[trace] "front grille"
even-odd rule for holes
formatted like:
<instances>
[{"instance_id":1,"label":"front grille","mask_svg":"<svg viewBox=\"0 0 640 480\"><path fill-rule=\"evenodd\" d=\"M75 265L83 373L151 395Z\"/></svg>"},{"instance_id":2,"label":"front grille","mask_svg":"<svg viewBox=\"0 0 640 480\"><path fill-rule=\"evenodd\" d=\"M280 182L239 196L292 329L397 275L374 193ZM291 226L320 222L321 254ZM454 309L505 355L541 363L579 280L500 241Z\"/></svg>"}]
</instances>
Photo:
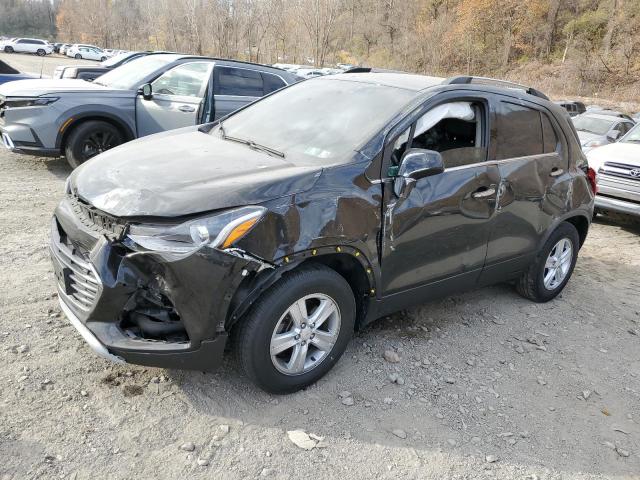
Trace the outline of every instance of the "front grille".
<instances>
[{"instance_id":1,"label":"front grille","mask_svg":"<svg viewBox=\"0 0 640 480\"><path fill-rule=\"evenodd\" d=\"M113 240L119 240L123 238L126 228L126 224L122 223L116 218L105 213L83 202L75 196L71 196L70 202L74 212L82 224L90 229L108 237Z\"/></svg>"},{"instance_id":2,"label":"front grille","mask_svg":"<svg viewBox=\"0 0 640 480\"><path fill-rule=\"evenodd\" d=\"M74 247L64 244L59 237L53 238L51 243L52 257L59 287L64 294L66 299L77 309L86 312L90 311L98 298L101 283L90 263L85 260Z\"/></svg>"},{"instance_id":3,"label":"front grille","mask_svg":"<svg viewBox=\"0 0 640 480\"><path fill-rule=\"evenodd\" d=\"M599 169L598 174L601 175L605 175L613 177L622 178L632 180L640 181L640 167L638 166L614 162L605 162L603 166Z\"/></svg>"}]
</instances>

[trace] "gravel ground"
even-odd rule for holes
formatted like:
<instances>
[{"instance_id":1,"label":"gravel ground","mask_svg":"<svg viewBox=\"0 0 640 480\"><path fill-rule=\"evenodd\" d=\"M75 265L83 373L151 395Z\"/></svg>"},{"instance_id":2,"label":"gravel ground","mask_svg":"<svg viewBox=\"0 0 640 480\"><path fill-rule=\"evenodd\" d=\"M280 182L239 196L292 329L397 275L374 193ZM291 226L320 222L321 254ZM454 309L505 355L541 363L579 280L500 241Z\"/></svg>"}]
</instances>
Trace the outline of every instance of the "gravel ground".
<instances>
[{"instance_id":1,"label":"gravel ground","mask_svg":"<svg viewBox=\"0 0 640 480\"><path fill-rule=\"evenodd\" d=\"M113 365L95 356L59 311L47 249L49 220L69 171L64 159L39 159L0 151L0 410L0 479L186 478L314 478L547 479L640 479L640 230L601 220L593 225L573 277L561 297L541 306L520 298L510 287L501 285L443 299L382 319L356 335L338 366L316 385L294 395L276 397L255 389L228 360L216 374Z\"/></svg>"},{"instance_id":2,"label":"gravel ground","mask_svg":"<svg viewBox=\"0 0 640 480\"><path fill-rule=\"evenodd\" d=\"M12 54L0 53L0 60L4 61L23 73L29 73L39 77L42 70L42 77L51 77L56 67L63 65L98 65L98 62L86 60L78 60L68 57L56 54L40 57L30 54Z\"/></svg>"}]
</instances>

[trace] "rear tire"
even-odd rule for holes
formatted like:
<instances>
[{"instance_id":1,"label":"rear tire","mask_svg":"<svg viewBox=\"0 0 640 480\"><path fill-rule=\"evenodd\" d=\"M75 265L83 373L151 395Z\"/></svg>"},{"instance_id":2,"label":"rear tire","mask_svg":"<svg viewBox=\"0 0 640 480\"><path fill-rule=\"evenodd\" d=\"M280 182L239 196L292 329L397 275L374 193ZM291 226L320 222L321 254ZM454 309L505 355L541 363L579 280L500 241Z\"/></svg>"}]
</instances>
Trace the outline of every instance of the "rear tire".
<instances>
[{"instance_id":1,"label":"rear tire","mask_svg":"<svg viewBox=\"0 0 640 480\"><path fill-rule=\"evenodd\" d=\"M236 356L246 375L258 386L268 392L279 394L295 392L317 381L331 369L343 354L354 331L356 308L353 292L344 278L332 269L321 265L313 265L287 274L266 292L253 306L247 316L243 319L234 332ZM332 312L323 320L314 320L323 312ZM289 336L286 345L278 346L283 336ZM294 361L294 357L303 359L299 363ZM303 312L298 316L294 318L294 312ZM295 310L302 303L302 308Z\"/></svg>"},{"instance_id":2,"label":"rear tire","mask_svg":"<svg viewBox=\"0 0 640 480\"><path fill-rule=\"evenodd\" d=\"M574 226L567 222L562 222L547 240L532 263L516 283L516 289L520 295L533 301L541 303L548 302L557 296L564 288L571 276L575 266L580 245L578 232Z\"/></svg>"},{"instance_id":3,"label":"rear tire","mask_svg":"<svg viewBox=\"0 0 640 480\"><path fill-rule=\"evenodd\" d=\"M76 168L83 163L94 156L116 146L120 145L124 140L122 133L113 125L105 121L94 120L84 122L74 127L67 140L65 148L65 155L69 164L72 168Z\"/></svg>"},{"instance_id":4,"label":"rear tire","mask_svg":"<svg viewBox=\"0 0 640 480\"><path fill-rule=\"evenodd\" d=\"M44 56L46 55L46 51L43 49L38 49L36 53L37 53L38 56Z\"/></svg>"}]
</instances>

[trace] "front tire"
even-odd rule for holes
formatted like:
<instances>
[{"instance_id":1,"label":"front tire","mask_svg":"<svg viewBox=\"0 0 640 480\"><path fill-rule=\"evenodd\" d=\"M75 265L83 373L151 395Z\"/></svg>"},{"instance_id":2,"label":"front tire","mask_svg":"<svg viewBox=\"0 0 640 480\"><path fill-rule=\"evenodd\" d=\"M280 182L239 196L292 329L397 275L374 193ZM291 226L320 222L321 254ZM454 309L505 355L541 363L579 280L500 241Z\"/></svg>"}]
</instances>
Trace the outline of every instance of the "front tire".
<instances>
[{"instance_id":1,"label":"front tire","mask_svg":"<svg viewBox=\"0 0 640 480\"><path fill-rule=\"evenodd\" d=\"M120 145L124 140L122 133L113 125L104 121L93 120L95 121L87 121L73 128L67 140L65 150L65 155L68 162L72 168L76 168L83 163L94 156L116 146Z\"/></svg>"},{"instance_id":2,"label":"front tire","mask_svg":"<svg viewBox=\"0 0 640 480\"><path fill-rule=\"evenodd\" d=\"M317 381L331 369L343 354L354 331L356 308L353 292L344 278L332 269L321 265L314 265L292 272L281 279L262 296L236 330L236 352L240 365L248 377L258 386L268 392L279 394L295 392Z\"/></svg>"},{"instance_id":3,"label":"front tire","mask_svg":"<svg viewBox=\"0 0 640 480\"><path fill-rule=\"evenodd\" d=\"M9 46L6 46L4 50L5 50L5 53L14 53L14 51L13 47Z\"/></svg>"},{"instance_id":4,"label":"front tire","mask_svg":"<svg viewBox=\"0 0 640 480\"><path fill-rule=\"evenodd\" d=\"M38 49L36 53L37 53L38 56L44 56L46 55L46 51L43 49Z\"/></svg>"},{"instance_id":5,"label":"front tire","mask_svg":"<svg viewBox=\"0 0 640 480\"><path fill-rule=\"evenodd\" d=\"M567 222L562 222L547 240L533 262L516 283L516 290L524 297L539 303L547 302L553 299L563 290L570 278L574 269L580 245L578 232L574 226Z\"/></svg>"},{"instance_id":6,"label":"front tire","mask_svg":"<svg viewBox=\"0 0 640 480\"><path fill-rule=\"evenodd\" d=\"M103 62L105 62L107 59L107 57L102 56L100 61Z\"/></svg>"},{"instance_id":7,"label":"front tire","mask_svg":"<svg viewBox=\"0 0 640 480\"><path fill-rule=\"evenodd\" d=\"M75 54L75 59L82 59L82 58L81 54Z\"/></svg>"}]
</instances>

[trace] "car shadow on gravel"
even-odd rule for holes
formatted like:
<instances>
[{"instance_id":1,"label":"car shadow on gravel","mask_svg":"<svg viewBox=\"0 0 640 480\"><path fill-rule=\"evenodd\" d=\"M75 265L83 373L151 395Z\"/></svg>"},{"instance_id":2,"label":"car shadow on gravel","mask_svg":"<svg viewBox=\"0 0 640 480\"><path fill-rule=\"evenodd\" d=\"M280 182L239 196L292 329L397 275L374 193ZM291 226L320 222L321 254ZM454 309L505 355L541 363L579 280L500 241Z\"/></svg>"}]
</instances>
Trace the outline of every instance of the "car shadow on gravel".
<instances>
[{"instance_id":1,"label":"car shadow on gravel","mask_svg":"<svg viewBox=\"0 0 640 480\"><path fill-rule=\"evenodd\" d=\"M605 215L599 214L593 220L593 222L602 225L618 227L630 233L640 235L640 218L628 215L621 214Z\"/></svg>"},{"instance_id":2,"label":"car shadow on gravel","mask_svg":"<svg viewBox=\"0 0 640 480\"><path fill-rule=\"evenodd\" d=\"M48 158L44 160L47 170L51 173L57 178L61 180L65 180L73 171L64 157L57 157L53 158Z\"/></svg>"}]
</instances>

